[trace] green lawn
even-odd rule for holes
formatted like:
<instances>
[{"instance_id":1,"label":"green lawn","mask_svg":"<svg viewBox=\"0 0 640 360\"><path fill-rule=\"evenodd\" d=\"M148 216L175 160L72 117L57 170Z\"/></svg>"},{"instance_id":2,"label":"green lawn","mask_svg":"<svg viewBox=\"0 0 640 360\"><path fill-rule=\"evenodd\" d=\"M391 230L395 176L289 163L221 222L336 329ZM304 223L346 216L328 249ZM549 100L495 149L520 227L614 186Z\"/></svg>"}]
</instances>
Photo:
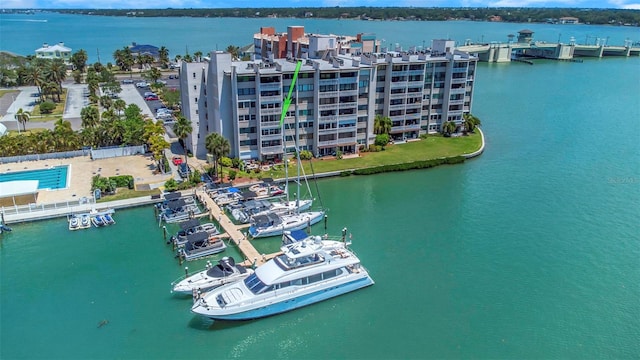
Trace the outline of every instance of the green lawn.
<instances>
[{"instance_id":1,"label":"green lawn","mask_svg":"<svg viewBox=\"0 0 640 360\"><path fill-rule=\"evenodd\" d=\"M60 102L55 103L56 107L51 114L41 114L40 109L38 105L35 106L31 112L31 116L28 122L42 122L53 121L57 120L63 116L64 110L66 102L67 89L63 88L63 92L60 96ZM50 101L49 97L46 99Z\"/></svg>"},{"instance_id":2,"label":"green lawn","mask_svg":"<svg viewBox=\"0 0 640 360\"><path fill-rule=\"evenodd\" d=\"M105 202L118 200L122 200L132 198L147 196L160 194L160 190L156 189L143 191L137 191L132 189L124 188L118 188L115 195L106 195L101 197L97 202Z\"/></svg>"},{"instance_id":3,"label":"green lawn","mask_svg":"<svg viewBox=\"0 0 640 360\"><path fill-rule=\"evenodd\" d=\"M0 98L4 96L5 94L18 93L18 90L0 90Z\"/></svg>"},{"instance_id":4,"label":"green lawn","mask_svg":"<svg viewBox=\"0 0 640 360\"><path fill-rule=\"evenodd\" d=\"M408 163L421 160L427 160L448 157L453 157L474 152L481 147L481 137L479 132L468 136L449 138L437 135L430 136L421 140L402 144L386 146L385 151L361 153L359 157L339 160L331 158L313 159L313 167L314 173L322 173L353 169L374 167L384 165L403 163ZM260 172L261 177L284 178L284 170L272 170L267 172ZM311 174L311 169L308 161L303 161L303 167L306 174ZM290 171L296 167L291 165Z\"/></svg>"}]
</instances>

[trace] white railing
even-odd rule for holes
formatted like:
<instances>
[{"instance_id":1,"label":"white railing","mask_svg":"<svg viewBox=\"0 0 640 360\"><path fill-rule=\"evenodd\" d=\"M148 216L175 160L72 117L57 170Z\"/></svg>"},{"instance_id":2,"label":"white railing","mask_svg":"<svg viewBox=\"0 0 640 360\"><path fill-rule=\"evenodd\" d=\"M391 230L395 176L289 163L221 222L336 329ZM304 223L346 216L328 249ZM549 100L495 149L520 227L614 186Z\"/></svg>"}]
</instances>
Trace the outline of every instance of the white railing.
<instances>
[{"instance_id":1,"label":"white railing","mask_svg":"<svg viewBox=\"0 0 640 360\"><path fill-rule=\"evenodd\" d=\"M95 204L94 199L89 197L82 197L76 200L62 202L48 203L36 204L34 203L26 205L2 206L0 210L4 215L15 215L38 212L61 209L67 209L70 213L74 211L74 207L84 205Z\"/></svg>"}]
</instances>

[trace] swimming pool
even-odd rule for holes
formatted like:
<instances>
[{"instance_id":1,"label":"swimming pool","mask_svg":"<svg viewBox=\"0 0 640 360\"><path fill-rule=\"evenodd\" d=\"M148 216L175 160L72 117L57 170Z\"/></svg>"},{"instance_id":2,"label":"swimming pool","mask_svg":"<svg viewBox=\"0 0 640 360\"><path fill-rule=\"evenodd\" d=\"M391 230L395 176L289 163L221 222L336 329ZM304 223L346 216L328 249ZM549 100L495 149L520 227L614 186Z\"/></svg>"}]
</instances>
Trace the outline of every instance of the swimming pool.
<instances>
[{"instance_id":1,"label":"swimming pool","mask_svg":"<svg viewBox=\"0 0 640 360\"><path fill-rule=\"evenodd\" d=\"M67 188L68 184L69 165L62 165L44 169L8 172L0 174L0 183L9 181L30 180L39 180L38 189L47 189L51 190Z\"/></svg>"}]
</instances>

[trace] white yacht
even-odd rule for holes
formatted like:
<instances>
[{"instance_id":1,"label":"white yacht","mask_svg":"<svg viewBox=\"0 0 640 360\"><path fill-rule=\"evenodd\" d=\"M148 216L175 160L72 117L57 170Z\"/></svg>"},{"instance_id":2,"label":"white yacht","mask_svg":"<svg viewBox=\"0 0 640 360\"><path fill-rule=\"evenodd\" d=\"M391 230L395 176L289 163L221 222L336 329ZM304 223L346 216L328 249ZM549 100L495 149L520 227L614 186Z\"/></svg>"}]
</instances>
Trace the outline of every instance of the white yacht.
<instances>
[{"instance_id":1,"label":"white yacht","mask_svg":"<svg viewBox=\"0 0 640 360\"><path fill-rule=\"evenodd\" d=\"M251 224L248 231L252 238L268 237L271 236L282 235L284 231L291 231L304 229L309 226L316 224L324 218L325 211L308 211L308 212L279 215L274 213L270 213L263 215L256 215L251 218Z\"/></svg>"},{"instance_id":2,"label":"white yacht","mask_svg":"<svg viewBox=\"0 0 640 360\"><path fill-rule=\"evenodd\" d=\"M203 294L195 294L191 311L208 318L223 320L245 320L264 317L288 311L353 291L374 284L366 269L360 264L360 260L348 247L349 243L342 241L324 240L319 236L310 236L302 240L282 247L282 254L259 266L252 275L241 281L219 287Z\"/></svg>"},{"instance_id":3,"label":"white yacht","mask_svg":"<svg viewBox=\"0 0 640 360\"><path fill-rule=\"evenodd\" d=\"M213 265L208 261L205 269L194 274L182 278L172 283L173 287L171 292L175 293L192 295L194 291L199 291L203 292L223 285L241 280L254 273L253 269L248 269L236 263L233 257L224 257L219 260L218 264Z\"/></svg>"}]
</instances>

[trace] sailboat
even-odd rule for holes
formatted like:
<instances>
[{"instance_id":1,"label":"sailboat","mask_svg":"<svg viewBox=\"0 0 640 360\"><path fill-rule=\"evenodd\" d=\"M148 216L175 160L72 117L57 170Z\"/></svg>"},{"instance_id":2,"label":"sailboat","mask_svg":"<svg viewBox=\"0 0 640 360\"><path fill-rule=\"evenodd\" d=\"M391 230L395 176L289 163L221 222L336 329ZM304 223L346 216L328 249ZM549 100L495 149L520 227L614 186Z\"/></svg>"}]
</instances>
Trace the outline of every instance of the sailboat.
<instances>
[{"instance_id":1,"label":"sailboat","mask_svg":"<svg viewBox=\"0 0 640 360\"><path fill-rule=\"evenodd\" d=\"M312 200L304 201L300 199L300 185L302 164L300 158L297 133L295 139L295 157L297 161L297 176L296 180L297 188L295 200L282 203L283 209L292 209L282 215L282 211L270 211L266 213L255 215L251 217L251 225L248 231L252 238L256 238L282 235L284 231L292 231L304 229L319 222L323 219L325 214L324 210L316 211L309 211L301 212L301 208L306 209L311 208ZM284 118L290 105L292 92L295 86L297 75L302 63L298 60L287 98L285 99L280 120L282 129L283 155L285 162L285 173L287 188L285 191L288 197L288 165L286 157L287 151L284 124ZM306 184L308 193L311 193L306 177L303 173L303 178ZM298 128L296 120L296 133Z\"/></svg>"}]
</instances>

